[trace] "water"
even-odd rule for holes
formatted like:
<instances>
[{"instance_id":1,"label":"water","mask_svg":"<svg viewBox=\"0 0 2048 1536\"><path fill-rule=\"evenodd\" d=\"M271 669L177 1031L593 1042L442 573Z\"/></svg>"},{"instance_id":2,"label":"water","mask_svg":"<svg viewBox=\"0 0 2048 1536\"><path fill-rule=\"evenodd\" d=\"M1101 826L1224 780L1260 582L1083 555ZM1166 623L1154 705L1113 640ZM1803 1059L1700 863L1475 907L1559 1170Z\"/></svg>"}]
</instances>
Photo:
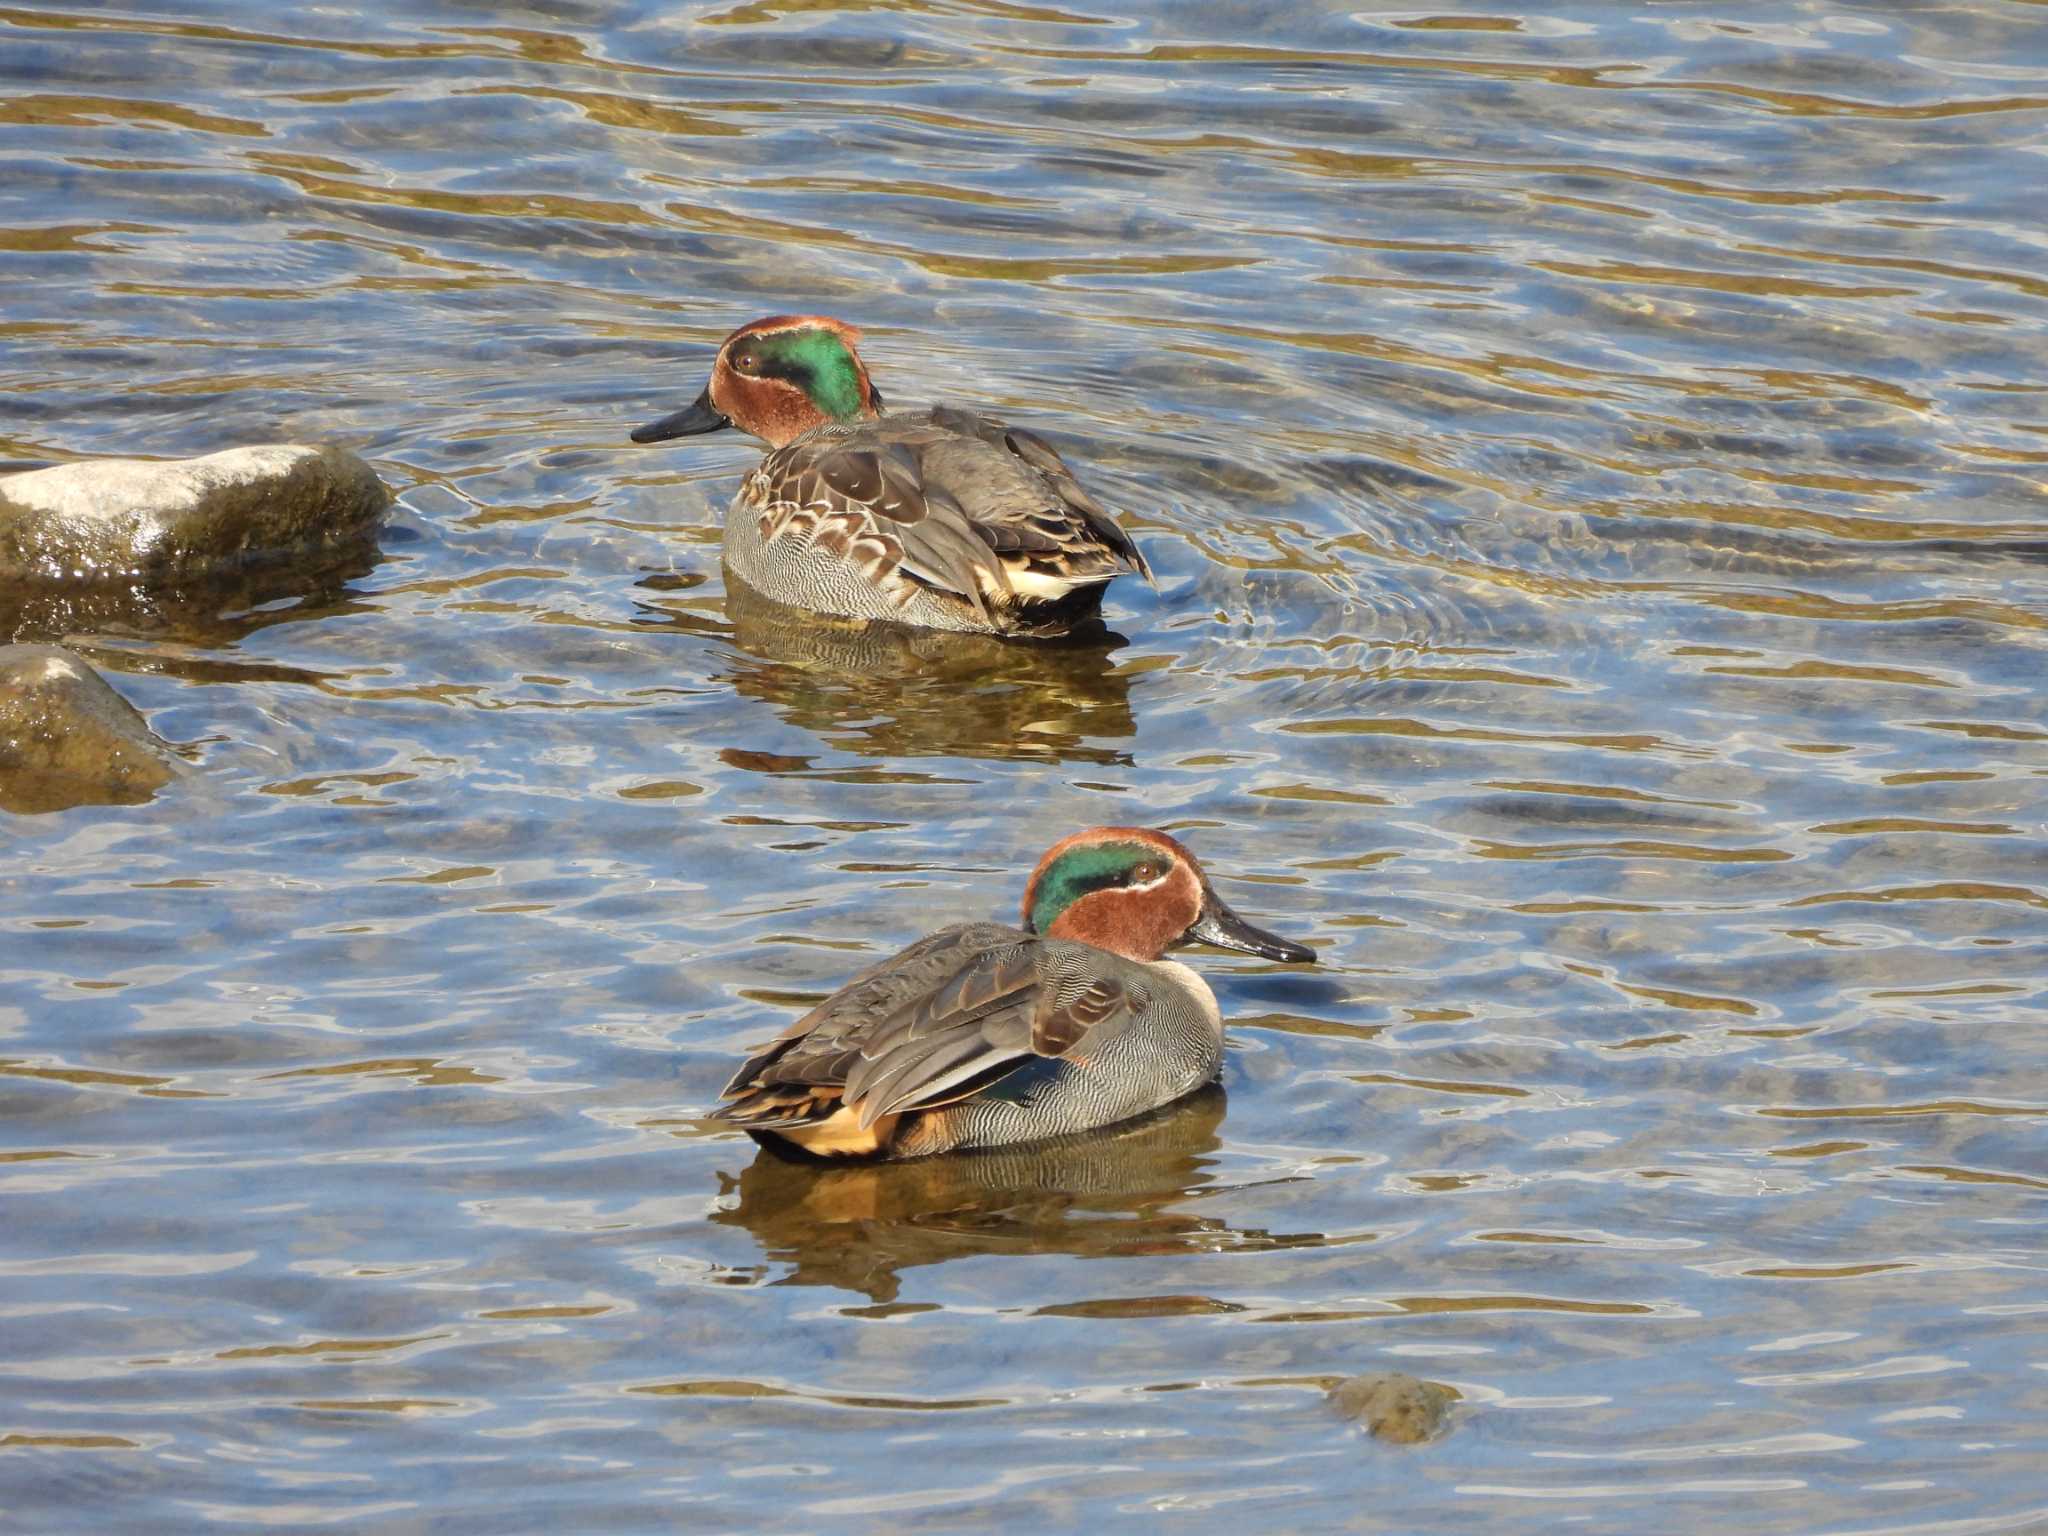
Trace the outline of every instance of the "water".
<instances>
[{"instance_id":1,"label":"water","mask_svg":"<svg viewBox=\"0 0 2048 1536\"><path fill-rule=\"evenodd\" d=\"M319 585L108 612L78 643L205 773L156 804L0 819L0 1508L12 1529L889 1530L1272 1527L1970 1533L2048 1528L2045 712L2048 27L2023 3L1385 9L1231 4L269 7L0 10L0 459L196 454L255 439L346 441L403 493L376 565ZM1106 819L1175 828L1247 918L1319 945L1314 973L1200 953L1233 1031L1223 1092L1097 1142L891 1168L793 1170L700 1119L741 1054L865 961L959 915L1007 916L1053 835ZM1053 435L1144 543L1161 585L1117 584L1110 642L1050 651L935 638L854 645L727 602L715 554L743 441L635 448L625 432L695 395L715 339L752 315L795 308L848 318L891 400L959 399ZM1396 1367L1462 1394L1448 1438L1406 1451L1367 1441L1323 1402L1336 1378Z\"/></svg>"}]
</instances>

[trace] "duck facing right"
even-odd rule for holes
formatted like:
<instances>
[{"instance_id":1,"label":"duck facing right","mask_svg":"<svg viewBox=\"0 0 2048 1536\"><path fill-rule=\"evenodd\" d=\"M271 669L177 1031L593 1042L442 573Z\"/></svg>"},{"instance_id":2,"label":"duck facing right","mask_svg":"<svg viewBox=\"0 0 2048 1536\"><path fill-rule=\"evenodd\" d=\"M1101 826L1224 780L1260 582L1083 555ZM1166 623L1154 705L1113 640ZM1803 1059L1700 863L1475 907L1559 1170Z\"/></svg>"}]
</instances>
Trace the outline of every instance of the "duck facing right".
<instances>
[{"instance_id":1,"label":"duck facing right","mask_svg":"<svg viewBox=\"0 0 2048 1536\"><path fill-rule=\"evenodd\" d=\"M747 1060L727 1085L713 1117L815 1156L904 1158L1038 1140L1104 1127L1158 1109L1217 1079L1224 1028L1215 994L1192 968L1163 956L1175 946L1199 942L1286 963L1314 963L1314 951L1245 922L1223 902L1190 852L1166 832L1104 825L1066 837L1044 855L1025 887L1021 928L981 921L944 927L858 975Z\"/></svg>"}]
</instances>

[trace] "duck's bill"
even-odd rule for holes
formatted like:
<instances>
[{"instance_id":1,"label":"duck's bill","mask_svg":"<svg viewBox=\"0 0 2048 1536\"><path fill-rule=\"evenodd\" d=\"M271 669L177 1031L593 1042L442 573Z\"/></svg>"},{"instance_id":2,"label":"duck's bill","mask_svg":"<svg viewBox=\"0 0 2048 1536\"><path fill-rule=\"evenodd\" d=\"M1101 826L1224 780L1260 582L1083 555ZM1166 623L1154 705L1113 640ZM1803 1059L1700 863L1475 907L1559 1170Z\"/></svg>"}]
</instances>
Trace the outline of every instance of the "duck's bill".
<instances>
[{"instance_id":1,"label":"duck's bill","mask_svg":"<svg viewBox=\"0 0 2048 1536\"><path fill-rule=\"evenodd\" d=\"M732 421L711 405L708 387L691 405L670 415L635 429L629 435L635 443L652 443L686 436L707 434L732 427Z\"/></svg>"},{"instance_id":2,"label":"duck's bill","mask_svg":"<svg viewBox=\"0 0 2048 1536\"><path fill-rule=\"evenodd\" d=\"M1317 957L1312 949L1256 927L1238 916L1213 893L1208 892L1198 920L1187 930L1186 938L1226 949L1243 952L1286 963L1314 963Z\"/></svg>"}]
</instances>

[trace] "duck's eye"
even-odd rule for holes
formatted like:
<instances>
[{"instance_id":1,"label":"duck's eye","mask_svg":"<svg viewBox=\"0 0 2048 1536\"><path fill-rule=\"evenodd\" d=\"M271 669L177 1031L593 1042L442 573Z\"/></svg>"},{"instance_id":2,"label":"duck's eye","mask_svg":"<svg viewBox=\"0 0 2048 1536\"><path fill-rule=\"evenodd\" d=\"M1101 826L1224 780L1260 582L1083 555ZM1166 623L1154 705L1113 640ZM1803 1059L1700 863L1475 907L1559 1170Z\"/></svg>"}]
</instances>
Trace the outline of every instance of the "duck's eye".
<instances>
[{"instance_id":1,"label":"duck's eye","mask_svg":"<svg viewBox=\"0 0 2048 1536\"><path fill-rule=\"evenodd\" d=\"M742 349L734 355L733 364L738 371L750 374L758 370L758 355L751 349Z\"/></svg>"},{"instance_id":2,"label":"duck's eye","mask_svg":"<svg viewBox=\"0 0 2048 1536\"><path fill-rule=\"evenodd\" d=\"M1136 866L1131 872L1130 882L1135 885L1148 885L1162 878L1168 873L1166 864L1154 861L1147 861Z\"/></svg>"}]
</instances>

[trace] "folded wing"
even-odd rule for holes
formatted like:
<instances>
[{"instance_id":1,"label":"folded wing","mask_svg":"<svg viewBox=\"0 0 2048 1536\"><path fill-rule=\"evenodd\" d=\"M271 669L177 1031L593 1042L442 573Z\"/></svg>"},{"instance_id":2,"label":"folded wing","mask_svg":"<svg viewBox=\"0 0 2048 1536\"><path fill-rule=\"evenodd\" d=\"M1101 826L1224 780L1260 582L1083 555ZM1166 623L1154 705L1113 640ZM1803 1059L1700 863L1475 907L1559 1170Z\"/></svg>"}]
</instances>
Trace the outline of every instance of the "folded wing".
<instances>
[{"instance_id":1,"label":"folded wing","mask_svg":"<svg viewBox=\"0 0 2048 1536\"><path fill-rule=\"evenodd\" d=\"M815 1123L842 1111L852 1111L863 1131L889 1115L936 1108L984 1090L1032 1061L1057 1057L1078 1060L1144 1010L1150 997L1140 972L1102 974L1101 953L996 924L972 924L941 930L856 977L749 1060L727 1086L718 1116L749 1128L776 1129Z\"/></svg>"},{"instance_id":2,"label":"folded wing","mask_svg":"<svg viewBox=\"0 0 2048 1536\"><path fill-rule=\"evenodd\" d=\"M876 585L897 578L957 597L987 621L991 606L1027 608L1100 586L1125 571L1152 577L1135 543L1083 487L1051 445L1035 435L962 410L940 407L926 413L891 416L879 422L821 428L773 452L747 483L747 495L761 513L763 539L799 536L855 563Z\"/></svg>"}]
</instances>

